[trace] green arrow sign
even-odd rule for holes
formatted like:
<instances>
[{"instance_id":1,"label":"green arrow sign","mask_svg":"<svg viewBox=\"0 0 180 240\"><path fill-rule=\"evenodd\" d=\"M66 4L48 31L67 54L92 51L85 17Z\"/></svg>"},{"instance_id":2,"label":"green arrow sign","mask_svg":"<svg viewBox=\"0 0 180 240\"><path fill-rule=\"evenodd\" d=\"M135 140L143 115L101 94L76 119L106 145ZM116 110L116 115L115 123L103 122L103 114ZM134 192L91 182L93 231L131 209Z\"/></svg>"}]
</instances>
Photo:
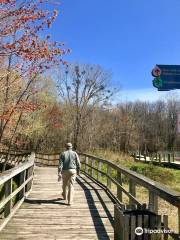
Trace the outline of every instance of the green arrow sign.
<instances>
[{"instance_id":1,"label":"green arrow sign","mask_svg":"<svg viewBox=\"0 0 180 240\"><path fill-rule=\"evenodd\" d=\"M157 88L159 88L163 86L163 82L161 78L160 77L156 77L153 81L153 86Z\"/></svg>"}]
</instances>

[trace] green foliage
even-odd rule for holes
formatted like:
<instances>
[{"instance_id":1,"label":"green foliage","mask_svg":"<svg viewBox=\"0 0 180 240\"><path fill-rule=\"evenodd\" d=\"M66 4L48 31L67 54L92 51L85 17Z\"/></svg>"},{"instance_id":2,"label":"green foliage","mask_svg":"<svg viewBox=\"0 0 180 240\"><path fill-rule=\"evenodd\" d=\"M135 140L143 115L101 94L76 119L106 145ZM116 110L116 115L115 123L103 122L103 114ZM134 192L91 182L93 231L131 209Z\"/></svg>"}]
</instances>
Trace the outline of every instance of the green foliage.
<instances>
[{"instance_id":1,"label":"green foliage","mask_svg":"<svg viewBox=\"0 0 180 240\"><path fill-rule=\"evenodd\" d=\"M167 184L169 182L174 181L174 176L171 170L169 169L164 168L155 166L156 165L150 164L134 163L130 168L130 170L134 171L140 174L142 174L156 181L161 182L163 181L164 184Z\"/></svg>"},{"instance_id":2,"label":"green foliage","mask_svg":"<svg viewBox=\"0 0 180 240\"><path fill-rule=\"evenodd\" d=\"M0 186L0 202L3 198L5 193L5 188L4 184ZM12 183L12 191L15 191L18 187L18 186L14 180ZM16 201L16 198L13 200Z\"/></svg>"}]
</instances>

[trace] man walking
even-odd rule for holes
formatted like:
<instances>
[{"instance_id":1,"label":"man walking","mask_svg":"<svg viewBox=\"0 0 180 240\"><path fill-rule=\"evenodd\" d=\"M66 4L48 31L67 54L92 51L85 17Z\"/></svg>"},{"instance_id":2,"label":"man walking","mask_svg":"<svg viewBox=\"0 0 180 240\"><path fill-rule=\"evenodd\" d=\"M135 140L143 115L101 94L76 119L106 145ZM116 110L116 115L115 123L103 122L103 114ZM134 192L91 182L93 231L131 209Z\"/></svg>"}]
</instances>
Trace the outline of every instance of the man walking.
<instances>
[{"instance_id":1,"label":"man walking","mask_svg":"<svg viewBox=\"0 0 180 240\"><path fill-rule=\"evenodd\" d=\"M68 205L71 205L73 202L74 189L74 185L76 177L76 175L79 175L81 166L80 161L78 155L75 151L72 151L72 145L71 143L67 143L66 146L66 151L63 152L60 156L58 171L59 181L62 177L63 182L62 187L63 190L62 195L65 200L68 200Z\"/></svg>"}]
</instances>

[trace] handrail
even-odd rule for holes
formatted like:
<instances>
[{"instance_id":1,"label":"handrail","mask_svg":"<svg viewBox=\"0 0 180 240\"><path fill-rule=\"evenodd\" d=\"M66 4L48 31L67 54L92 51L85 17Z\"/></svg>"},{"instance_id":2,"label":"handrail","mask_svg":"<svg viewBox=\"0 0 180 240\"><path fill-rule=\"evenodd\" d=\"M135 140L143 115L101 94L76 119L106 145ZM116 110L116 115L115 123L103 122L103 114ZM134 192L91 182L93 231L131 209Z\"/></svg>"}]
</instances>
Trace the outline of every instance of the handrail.
<instances>
[{"instance_id":1,"label":"handrail","mask_svg":"<svg viewBox=\"0 0 180 240\"><path fill-rule=\"evenodd\" d=\"M27 151L25 152L9 152L10 155L20 156L27 155L31 154L31 152ZM4 151L0 151L0 154L8 154L8 152L3 150Z\"/></svg>"},{"instance_id":2,"label":"handrail","mask_svg":"<svg viewBox=\"0 0 180 240\"><path fill-rule=\"evenodd\" d=\"M3 215L4 215L4 219L0 222L0 231L1 231L14 214L19 207L30 192L32 184L33 178L33 171L34 167L35 153L30 153L32 154L28 156L27 162L23 162L21 163L17 166L0 174L0 187L4 188L4 196L2 200L0 202L0 209ZM15 179L16 177L16 184L18 181L18 185L14 192L12 188L13 184L13 179ZM15 200L13 199L16 198Z\"/></svg>"},{"instance_id":3,"label":"handrail","mask_svg":"<svg viewBox=\"0 0 180 240\"><path fill-rule=\"evenodd\" d=\"M141 185L142 185L150 190L152 190L165 200L178 207L180 207L180 192L175 191L170 189L164 185L157 182L146 177L131 170L125 168L121 166L117 166L117 165L113 163L108 160L103 159L92 155L82 153L78 153L82 156L85 156L98 161L108 164L110 167L115 169L126 175L132 179L137 183ZM99 171L97 168L94 168L94 170ZM90 167L93 167L89 165L87 165ZM107 173L106 176L108 176Z\"/></svg>"},{"instance_id":4,"label":"handrail","mask_svg":"<svg viewBox=\"0 0 180 240\"><path fill-rule=\"evenodd\" d=\"M151 154L151 156L145 155L147 154L138 153L134 152L134 153L131 152L130 154L134 159L136 162L151 163L155 165L170 167L176 169L180 169L180 163L177 161L176 160L175 153L159 153L159 152Z\"/></svg>"},{"instance_id":5,"label":"handrail","mask_svg":"<svg viewBox=\"0 0 180 240\"><path fill-rule=\"evenodd\" d=\"M170 189L164 185L150 179L144 176L126 168L121 166L118 166L110 161L99 157L84 153L77 153L81 156L88 157L92 160L98 161L105 164L108 164L108 166L118 171L127 176L133 180L137 183L150 190L152 190L165 200L178 207L180 207L180 193L176 191ZM43 162L37 160L38 159L40 159L47 162L46 163L48 166L48 162L54 162L58 161L58 152L56 155L56 153L49 156L55 156L50 159L48 154L47 158L45 158L46 154L39 154L37 155L41 155L44 157L37 157L36 153L36 162L41 163ZM111 178L111 182L112 181L114 180L106 173L94 167L93 166L83 162L83 164L86 164L86 166L104 175L109 178ZM59 165L56 162L55 166Z\"/></svg>"},{"instance_id":6,"label":"handrail","mask_svg":"<svg viewBox=\"0 0 180 240\"><path fill-rule=\"evenodd\" d=\"M13 167L17 165L21 162L23 162L27 161L28 158L31 153L29 152L13 153L11 152L9 153L5 151L0 151L0 163L3 164L7 164L11 167ZM8 156L8 160L7 158Z\"/></svg>"},{"instance_id":7,"label":"handrail","mask_svg":"<svg viewBox=\"0 0 180 240\"><path fill-rule=\"evenodd\" d=\"M30 167L34 164L34 159L33 161L32 159L28 161L23 163L20 163L19 166L17 166L12 169L10 169L1 173L0 174L0 185L6 182L10 179L17 175L23 171Z\"/></svg>"},{"instance_id":8,"label":"handrail","mask_svg":"<svg viewBox=\"0 0 180 240\"><path fill-rule=\"evenodd\" d=\"M82 171L101 184L105 186L106 190L117 199L117 203L123 204L123 200L122 193L124 193L129 199L129 204L144 204L140 203L136 196L136 188L137 184L147 189L149 194L148 198L149 206L150 210L158 214L158 197L159 197L178 208L178 229L180 232L180 193L176 191L170 189L164 185L150 179L133 171L132 171L121 166L117 166L117 165L109 161L99 157L84 153L79 153L81 159L82 167L83 165ZM122 183L124 176L128 180L129 190L125 189ZM112 192L112 188L111 183L115 184L117 189L116 194ZM105 181L103 178L104 175Z\"/></svg>"},{"instance_id":9,"label":"handrail","mask_svg":"<svg viewBox=\"0 0 180 240\"><path fill-rule=\"evenodd\" d=\"M38 164L48 166L58 166L59 162L59 153L49 154L36 153L35 163Z\"/></svg>"}]
</instances>

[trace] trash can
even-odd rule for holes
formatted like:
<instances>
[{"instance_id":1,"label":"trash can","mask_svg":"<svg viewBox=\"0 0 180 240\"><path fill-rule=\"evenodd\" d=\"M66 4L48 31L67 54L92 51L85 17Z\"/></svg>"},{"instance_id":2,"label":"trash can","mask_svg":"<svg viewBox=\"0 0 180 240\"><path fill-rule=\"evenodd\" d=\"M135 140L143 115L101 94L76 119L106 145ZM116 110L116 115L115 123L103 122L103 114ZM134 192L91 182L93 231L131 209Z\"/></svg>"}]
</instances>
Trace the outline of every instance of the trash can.
<instances>
[{"instance_id":1,"label":"trash can","mask_svg":"<svg viewBox=\"0 0 180 240\"><path fill-rule=\"evenodd\" d=\"M164 233L167 232L162 230L164 229L168 229L168 216L166 215L161 216L156 214L148 209L144 203L142 206L132 205L115 205L114 208L114 240L167 240L168 238L168 233Z\"/></svg>"}]
</instances>

